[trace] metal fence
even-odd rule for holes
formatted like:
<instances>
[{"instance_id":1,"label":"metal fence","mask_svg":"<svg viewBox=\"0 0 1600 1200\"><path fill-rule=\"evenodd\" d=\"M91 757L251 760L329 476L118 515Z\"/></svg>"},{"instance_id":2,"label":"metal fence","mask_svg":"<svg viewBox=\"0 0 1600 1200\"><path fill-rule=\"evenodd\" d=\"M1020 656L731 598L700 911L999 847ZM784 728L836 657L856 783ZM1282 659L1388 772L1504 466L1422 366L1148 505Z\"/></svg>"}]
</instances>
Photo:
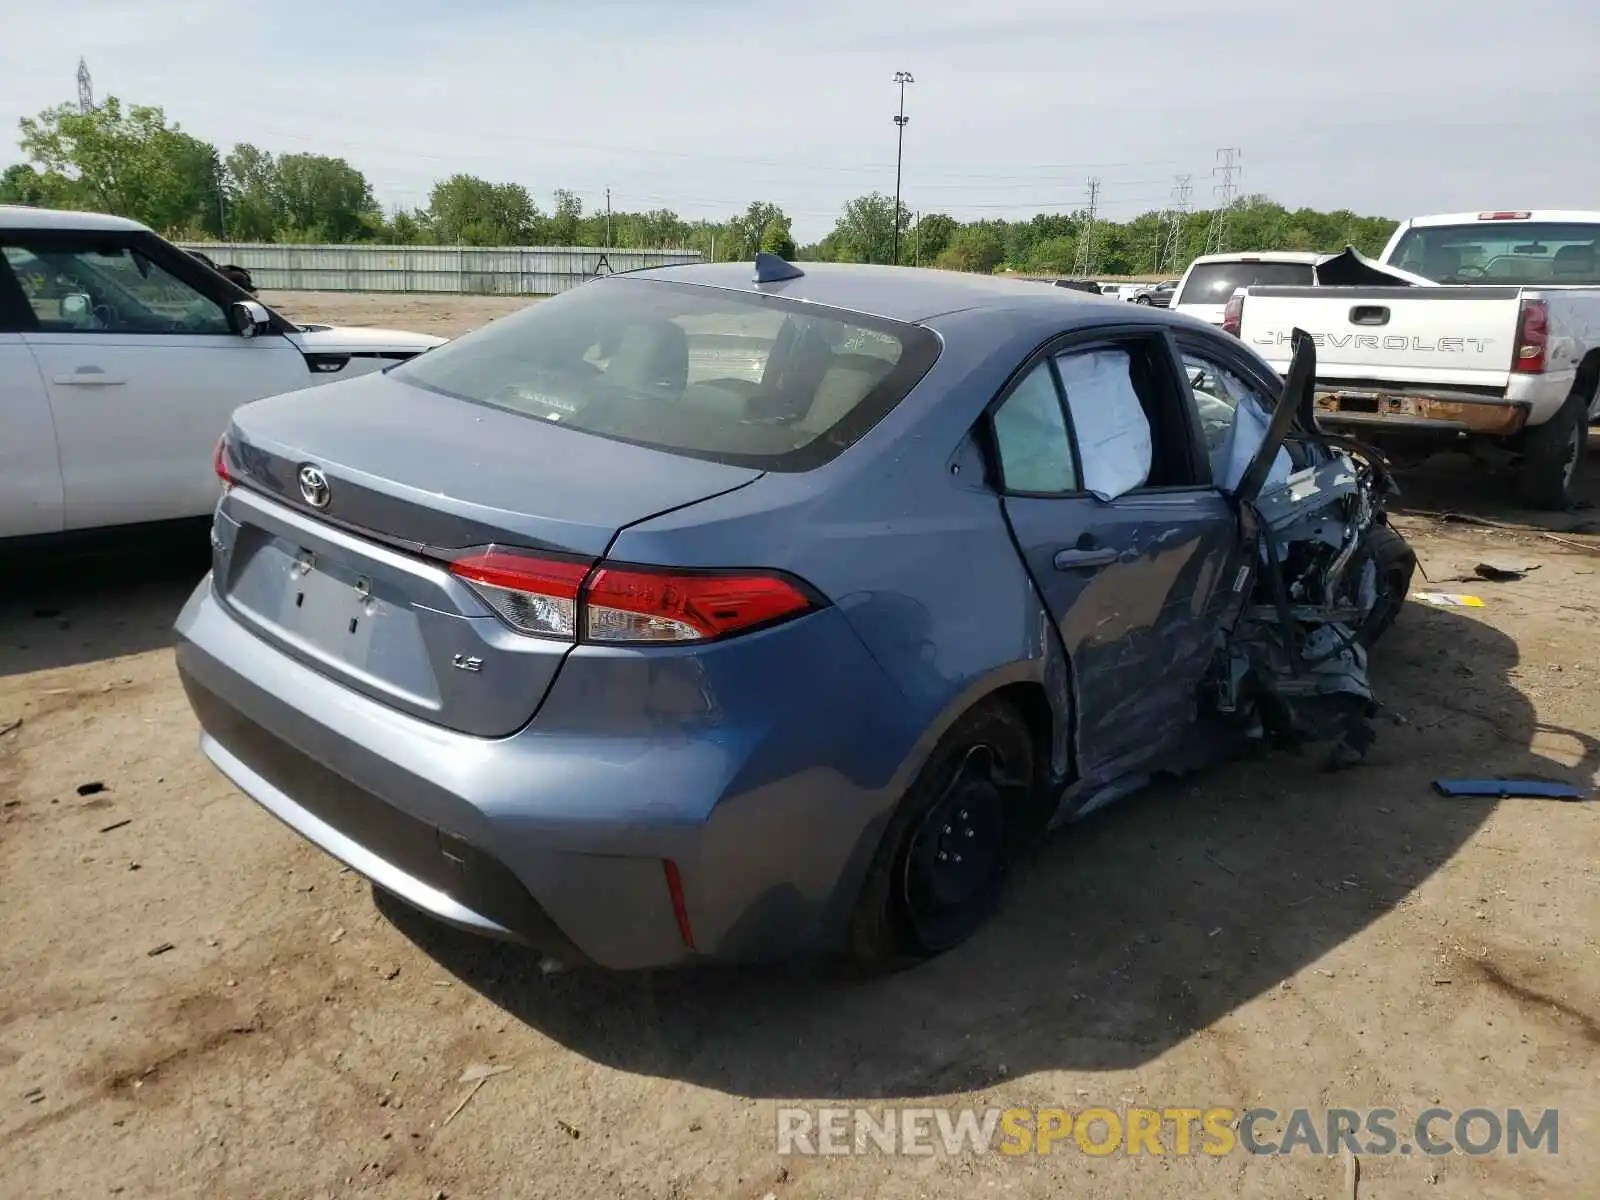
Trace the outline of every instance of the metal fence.
<instances>
[{"instance_id":1,"label":"metal fence","mask_svg":"<svg viewBox=\"0 0 1600 1200\"><path fill-rule=\"evenodd\" d=\"M519 295L550 295L565 291L599 275L649 267L699 262L700 252L572 247L480 247L294 244L226 244L186 243L183 248L198 250L220 264L233 264L247 269L258 289L346 292L399 292Z\"/></svg>"}]
</instances>

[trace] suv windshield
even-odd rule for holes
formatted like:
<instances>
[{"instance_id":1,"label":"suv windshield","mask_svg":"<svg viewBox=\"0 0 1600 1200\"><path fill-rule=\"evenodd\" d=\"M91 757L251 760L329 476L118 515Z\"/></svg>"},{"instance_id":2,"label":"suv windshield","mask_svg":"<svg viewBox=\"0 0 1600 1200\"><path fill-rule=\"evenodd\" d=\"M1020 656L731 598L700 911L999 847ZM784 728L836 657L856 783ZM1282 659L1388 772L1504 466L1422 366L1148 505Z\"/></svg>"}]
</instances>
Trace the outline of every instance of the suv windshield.
<instances>
[{"instance_id":1,"label":"suv windshield","mask_svg":"<svg viewBox=\"0 0 1600 1200\"><path fill-rule=\"evenodd\" d=\"M1314 269L1311 263L1259 261L1196 263L1191 270L1181 292L1173 297L1176 305L1196 304L1225 305L1237 288L1261 286L1309 286L1315 282Z\"/></svg>"},{"instance_id":2,"label":"suv windshield","mask_svg":"<svg viewBox=\"0 0 1600 1200\"><path fill-rule=\"evenodd\" d=\"M1522 285L1600 284L1600 270L1596 250L1600 224L1533 223L1520 221L1484 222L1470 224L1413 228L1402 235L1390 264L1443 284L1484 283Z\"/></svg>"},{"instance_id":3,"label":"suv windshield","mask_svg":"<svg viewBox=\"0 0 1600 1200\"><path fill-rule=\"evenodd\" d=\"M616 279L591 282L428 352L391 372L392 377L461 398L610 438L713 461L772 470L806 470L826 462L860 438L901 400L934 363L940 347L936 335L917 326L749 293L659 281Z\"/></svg>"}]
</instances>

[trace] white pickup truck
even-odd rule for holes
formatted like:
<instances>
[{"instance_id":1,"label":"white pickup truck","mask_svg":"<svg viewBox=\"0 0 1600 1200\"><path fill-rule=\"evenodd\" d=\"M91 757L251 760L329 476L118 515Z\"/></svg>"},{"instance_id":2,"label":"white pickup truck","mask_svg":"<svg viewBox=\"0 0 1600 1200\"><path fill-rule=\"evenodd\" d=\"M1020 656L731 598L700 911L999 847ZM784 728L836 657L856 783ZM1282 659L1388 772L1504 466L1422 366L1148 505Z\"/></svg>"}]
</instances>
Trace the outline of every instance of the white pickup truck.
<instances>
[{"instance_id":1,"label":"white pickup truck","mask_svg":"<svg viewBox=\"0 0 1600 1200\"><path fill-rule=\"evenodd\" d=\"M389 330L298 326L254 300L232 281L138 223L111 216L0 205L0 541L209 515L218 496L211 454L234 409L249 401L376 370L441 344L442 338Z\"/></svg>"},{"instance_id":2,"label":"white pickup truck","mask_svg":"<svg viewBox=\"0 0 1600 1200\"><path fill-rule=\"evenodd\" d=\"M1249 287L1233 294L1223 324L1282 370L1289 361L1292 329L1310 332L1318 348L1317 419L1330 430L1354 433L1400 461L1421 457L1445 445L1459 445L1514 467L1524 501L1544 509L1562 509L1574 501L1585 458L1588 426L1600 413L1600 211L1498 211L1418 217L1401 224L1376 265L1349 251L1317 264L1319 287Z\"/></svg>"}]
</instances>

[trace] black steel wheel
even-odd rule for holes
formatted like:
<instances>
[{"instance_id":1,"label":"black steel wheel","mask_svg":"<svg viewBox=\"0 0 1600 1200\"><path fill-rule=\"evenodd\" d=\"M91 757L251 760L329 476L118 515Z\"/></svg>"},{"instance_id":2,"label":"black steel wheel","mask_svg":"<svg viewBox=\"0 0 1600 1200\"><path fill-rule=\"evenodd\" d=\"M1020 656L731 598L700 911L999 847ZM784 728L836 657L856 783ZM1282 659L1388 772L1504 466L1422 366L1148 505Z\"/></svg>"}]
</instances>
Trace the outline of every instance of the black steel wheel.
<instances>
[{"instance_id":1,"label":"black steel wheel","mask_svg":"<svg viewBox=\"0 0 1600 1200\"><path fill-rule=\"evenodd\" d=\"M854 956L860 964L875 969L891 969L942 953L970 937L992 915L1017 852L1033 831L1034 745L1027 724L1015 709L1000 701L985 701L958 720L941 741L902 800L886 830L859 900L852 932Z\"/></svg>"}]
</instances>

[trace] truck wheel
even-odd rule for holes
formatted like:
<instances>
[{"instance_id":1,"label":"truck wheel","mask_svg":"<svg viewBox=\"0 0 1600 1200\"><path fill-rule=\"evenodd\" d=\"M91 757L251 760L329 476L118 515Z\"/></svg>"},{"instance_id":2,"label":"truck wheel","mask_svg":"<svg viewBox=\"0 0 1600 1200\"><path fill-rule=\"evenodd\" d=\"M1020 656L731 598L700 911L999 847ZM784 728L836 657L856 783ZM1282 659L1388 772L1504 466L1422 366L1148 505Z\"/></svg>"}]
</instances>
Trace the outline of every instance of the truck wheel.
<instances>
[{"instance_id":1,"label":"truck wheel","mask_svg":"<svg viewBox=\"0 0 1600 1200\"><path fill-rule=\"evenodd\" d=\"M1416 563L1415 553L1399 533L1387 525L1373 525L1347 568L1347 579L1359 581L1367 560L1375 565L1377 597L1373 607L1356 631L1357 641L1370 650L1397 618L1409 589Z\"/></svg>"},{"instance_id":2,"label":"truck wheel","mask_svg":"<svg viewBox=\"0 0 1600 1200\"><path fill-rule=\"evenodd\" d=\"M1584 464L1587 427L1587 397L1574 393L1549 421L1526 431L1523 435L1520 448L1522 459L1518 472L1519 491L1524 501L1534 508L1559 511L1567 508L1575 501Z\"/></svg>"}]
</instances>

